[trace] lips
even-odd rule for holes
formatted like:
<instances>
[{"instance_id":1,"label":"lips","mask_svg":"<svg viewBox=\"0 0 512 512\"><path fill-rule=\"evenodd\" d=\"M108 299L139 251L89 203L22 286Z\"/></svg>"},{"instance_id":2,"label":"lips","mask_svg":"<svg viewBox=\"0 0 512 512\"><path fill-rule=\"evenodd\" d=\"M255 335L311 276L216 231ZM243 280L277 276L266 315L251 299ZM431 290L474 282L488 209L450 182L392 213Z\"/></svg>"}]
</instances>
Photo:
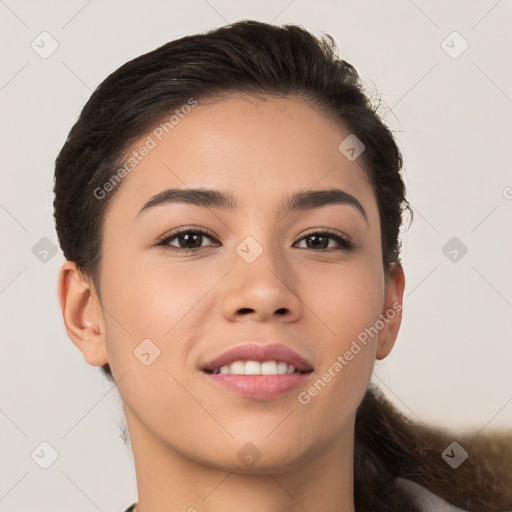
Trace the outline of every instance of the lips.
<instances>
[{"instance_id":1,"label":"lips","mask_svg":"<svg viewBox=\"0 0 512 512\"><path fill-rule=\"evenodd\" d=\"M309 372L313 370L312 365L302 356L292 349L282 344L269 344L263 345L256 343L247 343L245 344L236 346L224 352L205 364L201 366L201 370L209 373L218 370L220 367L228 365L236 361L254 361L262 363L266 361L277 361L286 363L293 366L300 372Z\"/></svg>"}]
</instances>

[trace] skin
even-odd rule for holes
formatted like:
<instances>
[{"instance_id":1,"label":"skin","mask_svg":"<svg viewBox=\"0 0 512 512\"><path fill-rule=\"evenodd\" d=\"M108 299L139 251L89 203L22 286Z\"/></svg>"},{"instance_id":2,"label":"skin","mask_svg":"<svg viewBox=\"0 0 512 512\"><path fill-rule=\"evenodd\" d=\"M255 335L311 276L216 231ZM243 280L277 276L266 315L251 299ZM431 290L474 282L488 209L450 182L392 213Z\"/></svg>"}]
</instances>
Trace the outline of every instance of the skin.
<instances>
[{"instance_id":1,"label":"skin","mask_svg":"<svg viewBox=\"0 0 512 512\"><path fill-rule=\"evenodd\" d=\"M305 406L296 397L311 386L346 351L361 332L402 301L405 279L401 265L393 265L387 281L382 267L381 240L377 202L360 158L350 162L337 148L350 133L300 98L244 97L234 96L205 105L199 104L124 179L106 215L100 285L101 300L91 280L68 261L60 267L58 294L67 334L91 366L109 363L122 399L135 460L139 512L264 510L268 511L353 511L353 456L355 412L369 385L375 360L385 358L393 347L400 327L401 310L396 313L370 342ZM304 385L279 398L266 401L247 399L218 388L208 381L198 366L233 346L249 340L284 342L312 363L314 370ZM201 187L231 192L242 205L239 212L181 204L163 204L135 218L146 201L166 188L197 188ZM281 199L296 191L316 190L337 187L355 196L365 208L369 222L351 205L333 205L276 216ZM179 227L212 230L216 240L205 235L196 253L174 253L170 247L154 247L160 238ZM327 249L308 247L306 235L329 228L349 237L355 247L349 252L329 237ZM160 356L147 367L133 354L135 348L147 337L160 349ZM264 251L249 265L235 249L249 235L255 239ZM262 457L250 468L236 454L250 441ZM170 244L176 248L188 247L175 238Z\"/></svg>"}]
</instances>

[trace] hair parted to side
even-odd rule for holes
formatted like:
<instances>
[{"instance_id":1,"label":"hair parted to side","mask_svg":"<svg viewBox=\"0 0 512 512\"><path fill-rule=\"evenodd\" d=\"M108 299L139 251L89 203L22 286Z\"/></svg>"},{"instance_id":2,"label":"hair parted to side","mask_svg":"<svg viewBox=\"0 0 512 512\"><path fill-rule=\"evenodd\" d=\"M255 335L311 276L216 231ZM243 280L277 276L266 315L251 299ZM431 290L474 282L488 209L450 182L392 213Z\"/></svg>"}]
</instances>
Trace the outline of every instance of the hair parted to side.
<instances>
[{"instance_id":1,"label":"hair parted to side","mask_svg":"<svg viewBox=\"0 0 512 512\"><path fill-rule=\"evenodd\" d=\"M100 297L103 226L109 205L121 187L121 183L99 200L94 191L104 186L122 165L130 148L171 113L193 99L198 102L237 95L270 95L302 98L359 139L366 147L360 157L376 197L380 219L383 272L388 277L391 263L400 263L400 230L405 210L413 217L401 176L402 156L391 132L383 122L365 94L358 74L353 66L338 57L335 40L326 33L320 39L298 25L278 26L250 20L244 20L203 33L180 38L129 61L111 74L98 86L84 107L56 160L54 190L54 215L59 243L66 259L75 262L80 271L91 278ZM357 412L354 472L356 512L417 511L417 507L396 485L397 477L408 478L428 487L450 502L471 511L485 512L512 509L512 491L505 492L505 471L496 471L487 464L480 449L471 454L463 471L453 472L441 458L441 453L453 438L438 432L434 435L411 423L387 402L371 385ZM102 370L112 379L109 366L105 365Z\"/></svg>"}]
</instances>

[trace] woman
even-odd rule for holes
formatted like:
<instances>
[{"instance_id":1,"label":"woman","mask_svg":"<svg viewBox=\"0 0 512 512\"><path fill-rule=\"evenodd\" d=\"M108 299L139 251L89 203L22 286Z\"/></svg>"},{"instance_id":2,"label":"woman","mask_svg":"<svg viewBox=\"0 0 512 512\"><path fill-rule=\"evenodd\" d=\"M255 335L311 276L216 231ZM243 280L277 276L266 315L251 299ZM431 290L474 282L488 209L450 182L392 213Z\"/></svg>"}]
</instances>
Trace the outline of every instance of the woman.
<instances>
[{"instance_id":1,"label":"woman","mask_svg":"<svg viewBox=\"0 0 512 512\"><path fill-rule=\"evenodd\" d=\"M59 274L59 299L67 332L90 365L100 366L115 381L122 399L135 460L138 500L128 511L211 510L405 511L434 510L502 511L512 509L511 479L504 456L493 457L487 445L457 443L446 433L415 425L393 408L370 382L374 362L390 354L400 327L405 276L400 260L399 228L408 205L401 175L401 154L389 129L382 123L363 92L355 68L337 57L333 38L318 39L299 26L277 26L245 20L202 34L181 38L128 62L108 77L91 96L56 160L54 205L57 232L66 260Z\"/></svg>"}]
</instances>

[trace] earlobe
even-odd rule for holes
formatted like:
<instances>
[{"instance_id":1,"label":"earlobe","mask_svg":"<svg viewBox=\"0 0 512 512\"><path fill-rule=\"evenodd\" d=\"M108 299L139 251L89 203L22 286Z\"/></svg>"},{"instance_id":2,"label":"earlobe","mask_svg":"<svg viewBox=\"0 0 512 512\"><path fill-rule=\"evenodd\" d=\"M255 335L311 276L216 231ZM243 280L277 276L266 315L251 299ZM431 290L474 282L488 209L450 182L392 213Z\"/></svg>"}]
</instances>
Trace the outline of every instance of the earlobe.
<instances>
[{"instance_id":1,"label":"earlobe","mask_svg":"<svg viewBox=\"0 0 512 512\"><path fill-rule=\"evenodd\" d=\"M377 345L376 358L380 360L388 356L394 346L400 327L402 315L403 294L405 285L405 277L402 265L399 263L392 263L385 291L385 296L384 305L382 313L382 322L385 324L379 334Z\"/></svg>"},{"instance_id":2,"label":"earlobe","mask_svg":"<svg viewBox=\"0 0 512 512\"><path fill-rule=\"evenodd\" d=\"M98 299L94 285L86 280L73 261L65 261L62 265L59 272L57 293L66 331L72 342L78 347L87 363L93 366L101 366L109 362L104 336L105 331L101 305Z\"/></svg>"}]
</instances>

